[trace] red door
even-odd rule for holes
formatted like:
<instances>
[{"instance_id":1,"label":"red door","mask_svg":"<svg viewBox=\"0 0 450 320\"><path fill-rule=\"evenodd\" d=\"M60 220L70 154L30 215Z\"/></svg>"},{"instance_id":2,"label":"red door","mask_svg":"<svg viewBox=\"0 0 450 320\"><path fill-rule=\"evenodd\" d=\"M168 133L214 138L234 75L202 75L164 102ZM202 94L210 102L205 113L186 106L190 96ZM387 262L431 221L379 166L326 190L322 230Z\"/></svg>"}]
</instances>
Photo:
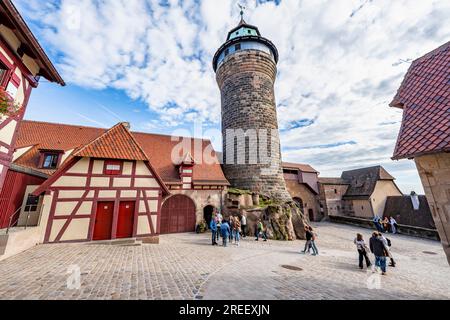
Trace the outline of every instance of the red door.
<instances>
[{"instance_id":1,"label":"red door","mask_svg":"<svg viewBox=\"0 0 450 320\"><path fill-rule=\"evenodd\" d=\"M195 231L196 216L195 213L195 205L193 201L188 197L183 195L175 195L165 201L162 207L161 216L160 234L191 232Z\"/></svg>"},{"instance_id":2,"label":"red door","mask_svg":"<svg viewBox=\"0 0 450 320\"><path fill-rule=\"evenodd\" d=\"M135 202L120 202L117 229L116 238L131 238L133 235L134 220L135 208Z\"/></svg>"},{"instance_id":3,"label":"red door","mask_svg":"<svg viewBox=\"0 0 450 320\"><path fill-rule=\"evenodd\" d=\"M97 205L97 212L95 220L93 240L110 240L111 238L112 226L113 220L114 206L114 202L99 202Z\"/></svg>"}]
</instances>

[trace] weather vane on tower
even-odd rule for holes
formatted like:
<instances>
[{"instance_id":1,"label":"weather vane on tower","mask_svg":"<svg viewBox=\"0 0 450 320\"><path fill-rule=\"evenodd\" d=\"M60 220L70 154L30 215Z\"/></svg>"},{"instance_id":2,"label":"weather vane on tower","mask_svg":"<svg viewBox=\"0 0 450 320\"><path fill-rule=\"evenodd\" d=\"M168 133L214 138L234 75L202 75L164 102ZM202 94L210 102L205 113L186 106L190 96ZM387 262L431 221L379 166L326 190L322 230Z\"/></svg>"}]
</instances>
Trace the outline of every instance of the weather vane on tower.
<instances>
[{"instance_id":1,"label":"weather vane on tower","mask_svg":"<svg viewBox=\"0 0 450 320\"><path fill-rule=\"evenodd\" d=\"M241 22L245 21L244 20L244 10L247 8L239 3L237 3L237 5L240 9Z\"/></svg>"}]
</instances>

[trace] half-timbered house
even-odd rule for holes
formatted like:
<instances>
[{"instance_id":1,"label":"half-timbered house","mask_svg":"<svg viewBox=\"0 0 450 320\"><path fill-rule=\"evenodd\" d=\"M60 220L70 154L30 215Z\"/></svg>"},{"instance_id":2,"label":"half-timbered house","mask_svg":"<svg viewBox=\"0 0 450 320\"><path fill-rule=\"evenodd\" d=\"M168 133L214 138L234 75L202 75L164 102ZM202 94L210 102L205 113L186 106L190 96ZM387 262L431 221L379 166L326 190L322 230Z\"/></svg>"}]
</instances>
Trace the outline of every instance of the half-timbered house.
<instances>
[{"instance_id":1,"label":"half-timbered house","mask_svg":"<svg viewBox=\"0 0 450 320\"><path fill-rule=\"evenodd\" d=\"M166 233L191 232L201 222L210 218L214 208L220 209L224 189L228 184L210 141L145 133L131 132L128 123L120 123L108 130L97 128L29 121L23 121L19 131L14 166L22 171L48 177L42 184L27 185L23 203L33 198L37 204L30 220L30 211L24 213L33 224L41 228L41 242L47 243L151 237Z\"/></svg>"}]
</instances>

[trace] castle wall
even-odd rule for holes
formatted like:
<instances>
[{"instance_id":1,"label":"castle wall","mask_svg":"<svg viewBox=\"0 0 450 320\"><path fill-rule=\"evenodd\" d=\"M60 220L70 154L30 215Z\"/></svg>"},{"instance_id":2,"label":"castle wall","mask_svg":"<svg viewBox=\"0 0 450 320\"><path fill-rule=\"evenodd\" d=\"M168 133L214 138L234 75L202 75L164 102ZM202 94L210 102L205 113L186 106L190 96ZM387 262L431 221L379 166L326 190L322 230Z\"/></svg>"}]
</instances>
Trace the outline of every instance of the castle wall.
<instances>
[{"instance_id":1,"label":"castle wall","mask_svg":"<svg viewBox=\"0 0 450 320\"><path fill-rule=\"evenodd\" d=\"M422 156L415 158L416 165L421 179L436 227L439 233L440 238L449 263L450 263L450 153L438 153L440 154Z\"/></svg>"}]
</instances>

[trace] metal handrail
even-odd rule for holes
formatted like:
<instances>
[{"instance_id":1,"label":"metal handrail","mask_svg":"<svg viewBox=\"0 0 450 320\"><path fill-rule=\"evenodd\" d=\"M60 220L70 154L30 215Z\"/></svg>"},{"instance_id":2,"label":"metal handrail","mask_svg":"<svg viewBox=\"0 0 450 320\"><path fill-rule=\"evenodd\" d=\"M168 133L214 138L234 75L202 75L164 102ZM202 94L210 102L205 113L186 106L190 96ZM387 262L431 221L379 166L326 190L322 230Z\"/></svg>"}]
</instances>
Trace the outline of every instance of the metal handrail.
<instances>
[{"instance_id":1,"label":"metal handrail","mask_svg":"<svg viewBox=\"0 0 450 320\"><path fill-rule=\"evenodd\" d=\"M9 220L9 222L6 232L6 234L8 234L10 229L12 226L12 220L17 213L21 212L22 208L22 206L18 208L11 216ZM20 217L20 214L18 218L16 221L17 223Z\"/></svg>"},{"instance_id":2,"label":"metal handrail","mask_svg":"<svg viewBox=\"0 0 450 320\"><path fill-rule=\"evenodd\" d=\"M11 216L9 220L9 223L6 232L6 234L9 234L9 230L19 221L20 217L20 214L15 220L13 223L13 219L18 213L22 213L21 212L24 207L25 209L34 205L24 205L26 206L22 206L15 211ZM29 220L31 215L30 212L28 212L25 223L25 230L27 229ZM41 213L40 212L42 206L38 206L38 207L39 210L35 211Z\"/></svg>"}]
</instances>

